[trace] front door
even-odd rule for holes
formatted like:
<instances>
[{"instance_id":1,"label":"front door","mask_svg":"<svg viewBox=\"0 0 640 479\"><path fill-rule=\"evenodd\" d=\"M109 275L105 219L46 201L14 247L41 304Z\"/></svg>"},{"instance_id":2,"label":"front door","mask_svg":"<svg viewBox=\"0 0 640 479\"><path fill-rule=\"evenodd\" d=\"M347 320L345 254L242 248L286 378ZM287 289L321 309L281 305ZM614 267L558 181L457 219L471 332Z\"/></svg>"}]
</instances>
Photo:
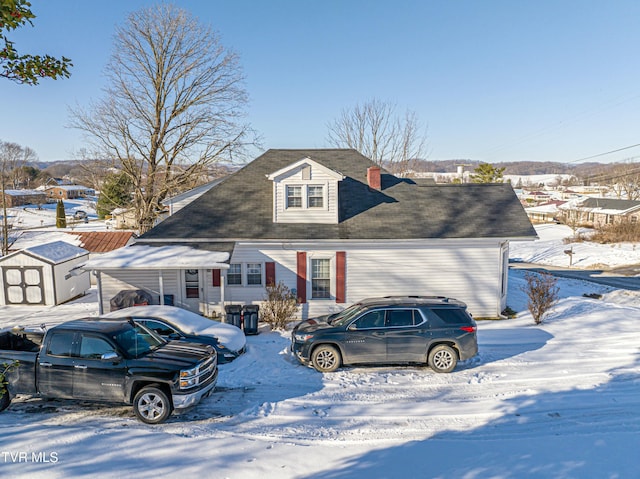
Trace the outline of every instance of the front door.
<instances>
[{"instance_id":1,"label":"front door","mask_svg":"<svg viewBox=\"0 0 640 479\"><path fill-rule=\"evenodd\" d=\"M346 363L368 363L372 364L385 362L387 351L386 333L384 325L385 310L375 310L367 312L354 321L349 327L345 335L345 340L342 344Z\"/></svg>"},{"instance_id":2,"label":"front door","mask_svg":"<svg viewBox=\"0 0 640 479\"><path fill-rule=\"evenodd\" d=\"M103 338L81 332L79 340L79 350L74 362L73 379L73 398L78 398L120 402L124 401L124 382L126 370L124 361L120 358L114 361L101 359L103 354L116 352L115 348Z\"/></svg>"},{"instance_id":3,"label":"front door","mask_svg":"<svg viewBox=\"0 0 640 479\"><path fill-rule=\"evenodd\" d=\"M200 313L201 308L201 304L203 301L203 285L202 270L194 269L183 270L182 281L183 285L182 290L182 303L185 308L196 313Z\"/></svg>"}]
</instances>

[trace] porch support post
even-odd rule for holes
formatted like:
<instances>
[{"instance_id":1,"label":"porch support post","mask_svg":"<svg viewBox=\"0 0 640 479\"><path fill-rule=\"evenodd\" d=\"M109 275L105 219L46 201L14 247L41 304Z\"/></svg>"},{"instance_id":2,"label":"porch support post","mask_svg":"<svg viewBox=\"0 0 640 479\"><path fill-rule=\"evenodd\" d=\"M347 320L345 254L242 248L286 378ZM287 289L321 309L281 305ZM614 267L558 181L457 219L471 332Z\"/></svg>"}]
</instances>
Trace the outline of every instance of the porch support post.
<instances>
[{"instance_id":1,"label":"porch support post","mask_svg":"<svg viewBox=\"0 0 640 479\"><path fill-rule=\"evenodd\" d=\"M104 313L104 308L102 294L101 272L98 270L94 270L96 276L96 280L98 297L99 315L105 314Z\"/></svg>"},{"instance_id":2,"label":"porch support post","mask_svg":"<svg viewBox=\"0 0 640 479\"><path fill-rule=\"evenodd\" d=\"M225 290L226 276L225 272L226 270L221 269L220 293L221 315L221 316L224 314L225 310L224 306L225 298Z\"/></svg>"},{"instance_id":3,"label":"porch support post","mask_svg":"<svg viewBox=\"0 0 640 479\"><path fill-rule=\"evenodd\" d=\"M164 292L163 275L163 271L159 269L159 275L158 279L159 283L160 305L164 305L165 304L164 297Z\"/></svg>"}]
</instances>

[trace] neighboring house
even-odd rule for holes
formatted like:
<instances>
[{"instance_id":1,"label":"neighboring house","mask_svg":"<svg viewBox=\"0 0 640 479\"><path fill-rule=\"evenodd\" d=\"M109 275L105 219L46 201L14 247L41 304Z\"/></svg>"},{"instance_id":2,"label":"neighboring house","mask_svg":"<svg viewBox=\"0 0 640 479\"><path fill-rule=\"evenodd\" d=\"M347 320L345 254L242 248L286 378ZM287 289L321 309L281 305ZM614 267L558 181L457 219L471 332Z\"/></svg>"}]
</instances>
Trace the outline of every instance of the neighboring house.
<instances>
[{"instance_id":1,"label":"neighboring house","mask_svg":"<svg viewBox=\"0 0 640 479\"><path fill-rule=\"evenodd\" d=\"M41 191L33 190L13 190L9 189L4 191L5 201L6 207L16 207L26 205L39 205L47 203L47 195Z\"/></svg>"},{"instance_id":2,"label":"neighboring house","mask_svg":"<svg viewBox=\"0 0 640 479\"><path fill-rule=\"evenodd\" d=\"M535 240L536 233L509 184L437 184L430 180L396 178L354 150L270 150L208 190L202 196L139 238L135 245L106 254L84 266L99 273L99 298L104 305L121 289L145 289L161 303L166 294L173 295L174 304L209 315L222 312L226 303L260 303L265 298L265 285L282 281L298 297L301 318L337 311L365 297L388 295L438 295L454 297L466 302L474 317L498 317L506 306L509 240ZM158 252L152 266L145 267L145 258L151 258L155 247ZM178 263L194 256L202 259L185 266Z\"/></svg>"},{"instance_id":3,"label":"neighboring house","mask_svg":"<svg viewBox=\"0 0 640 479\"><path fill-rule=\"evenodd\" d=\"M520 197L520 198L526 205L531 206L536 206L541 204L546 203L551 199L551 195L547 192L541 191L524 191Z\"/></svg>"},{"instance_id":4,"label":"neighboring house","mask_svg":"<svg viewBox=\"0 0 640 479\"><path fill-rule=\"evenodd\" d=\"M167 213L163 219L176 213L211 189L212 187L221 182L224 178L220 178L199 186L177 195L165 198L162 202L163 205L168 208Z\"/></svg>"},{"instance_id":5,"label":"neighboring house","mask_svg":"<svg viewBox=\"0 0 640 479\"><path fill-rule=\"evenodd\" d=\"M525 208L526 213L532 223L557 223L562 212L559 207L567 202L565 201L556 200L536 206Z\"/></svg>"},{"instance_id":6,"label":"neighboring house","mask_svg":"<svg viewBox=\"0 0 640 479\"><path fill-rule=\"evenodd\" d=\"M596 227L623 221L629 221L634 224L640 220L640 201L606 198L601 198L590 197L582 199L568 202L560 208L566 216L565 222L572 222L576 224L587 225Z\"/></svg>"},{"instance_id":7,"label":"neighboring house","mask_svg":"<svg viewBox=\"0 0 640 479\"><path fill-rule=\"evenodd\" d=\"M95 196L95 190L81 185L55 185L46 187L44 191L50 201L61 199L73 199L84 198L88 196Z\"/></svg>"},{"instance_id":8,"label":"neighboring house","mask_svg":"<svg viewBox=\"0 0 640 479\"><path fill-rule=\"evenodd\" d=\"M135 210L131 208L116 208L110 214L111 218L107 219L106 224L108 228L110 227L116 229L137 229L137 223Z\"/></svg>"},{"instance_id":9,"label":"neighboring house","mask_svg":"<svg viewBox=\"0 0 640 479\"><path fill-rule=\"evenodd\" d=\"M88 251L78 247L62 241L54 241L12 253L0 259L1 284L0 291L0 305L57 305L84 294L90 287L90 281L88 272L76 269L88 260Z\"/></svg>"}]
</instances>

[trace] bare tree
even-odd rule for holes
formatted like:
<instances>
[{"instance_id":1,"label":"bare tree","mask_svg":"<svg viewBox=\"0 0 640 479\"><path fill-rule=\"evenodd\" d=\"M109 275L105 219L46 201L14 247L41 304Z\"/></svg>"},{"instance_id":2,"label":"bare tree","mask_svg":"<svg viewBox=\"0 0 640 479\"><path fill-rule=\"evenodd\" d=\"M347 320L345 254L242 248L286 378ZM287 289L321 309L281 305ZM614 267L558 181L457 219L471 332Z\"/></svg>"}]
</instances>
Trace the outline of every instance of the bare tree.
<instances>
[{"instance_id":1,"label":"bare tree","mask_svg":"<svg viewBox=\"0 0 640 479\"><path fill-rule=\"evenodd\" d=\"M608 183L617 197L630 200L636 200L640 199L640 164L636 163L620 163L613 166L609 173Z\"/></svg>"},{"instance_id":2,"label":"bare tree","mask_svg":"<svg viewBox=\"0 0 640 479\"><path fill-rule=\"evenodd\" d=\"M400 175L405 175L410 171L412 161L422 159L426 155L427 141L426 127L422 126L415 112L408 110L402 115L397 115L396 104L376 99L372 99L362 104L358 104L351 109L343 109L340 116L328 125L329 130L327 141L333 146L340 148L353 148L380 165L388 168L393 172Z\"/></svg>"},{"instance_id":3,"label":"bare tree","mask_svg":"<svg viewBox=\"0 0 640 479\"><path fill-rule=\"evenodd\" d=\"M8 186L13 186L14 176L15 172L20 170L27 162L36 160L37 158L35 151L28 147L23 147L17 143L0 141L0 192L2 196L2 209L3 213L2 228L2 256L7 254L10 246L9 237L9 224L8 220L6 196L5 192Z\"/></svg>"},{"instance_id":4,"label":"bare tree","mask_svg":"<svg viewBox=\"0 0 640 479\"><path fill-rule=\"evenodd\" d=\"M72 111L72 126L84 131L103 156L112 159L117 167L131 178L134 189L134 202L139 229L142 234L152 227L165 197L216 161L232 159L243 153L245 145L256 143L252 130L242 122L247 95L243 85L244 78L236 54L224 48L211 28L200 23L186 11L170 5L162 4L132 13L124 25L116 29L114 50L106 70L108 85L104 90L105 97L86 112L78 108Z\"/></svg>"}]
</instances>

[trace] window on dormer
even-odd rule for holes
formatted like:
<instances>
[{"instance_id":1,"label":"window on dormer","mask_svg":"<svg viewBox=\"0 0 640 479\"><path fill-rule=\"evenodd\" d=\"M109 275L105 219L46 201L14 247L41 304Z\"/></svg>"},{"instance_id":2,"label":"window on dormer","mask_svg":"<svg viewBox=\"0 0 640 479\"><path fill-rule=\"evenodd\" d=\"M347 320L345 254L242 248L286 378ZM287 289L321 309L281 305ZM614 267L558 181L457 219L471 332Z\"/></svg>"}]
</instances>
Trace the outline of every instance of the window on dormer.
<instances>
[{"instance_id":1,"label":"window on dormer","mask_svg":"<svg viewBox=\"0 0 640 479\"><path fill-rule=\"evenodd\" d=\"M302 208L302 186L287 186L286 188L287 204L287 208Z\"/></svg>"},{"instance_id":2,"label":"window on dormer","mask_svg":"<svg viewBox=\"0 0 640 479\"><path fill-rule=\"evenodd\" d=\"M313 186L308 186L307 197L308 201L307 203L309 208L322 208L323 206L324 195L322 186Z\"/></svg>"}]
</instances>

